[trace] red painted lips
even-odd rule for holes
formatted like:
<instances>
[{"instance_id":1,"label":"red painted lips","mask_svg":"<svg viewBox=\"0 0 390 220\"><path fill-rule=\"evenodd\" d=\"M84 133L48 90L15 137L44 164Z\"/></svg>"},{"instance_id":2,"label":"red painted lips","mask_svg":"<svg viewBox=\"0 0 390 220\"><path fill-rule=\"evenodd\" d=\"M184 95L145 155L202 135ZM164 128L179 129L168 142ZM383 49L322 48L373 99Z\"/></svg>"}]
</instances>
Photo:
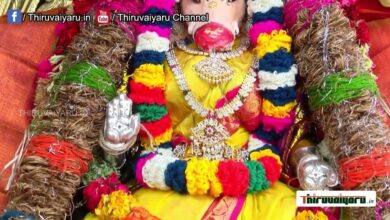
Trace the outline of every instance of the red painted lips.
<instances>
[{"instance_id":1,"label":"red painted lips","mask_svg":"<svg viewBox=\"0 0 390 220\"><path fill-rule=\"evenodd\" d=\"M219 51L224 50L232 44L234 40L234 35L229 29L218 23L212 22L206 24L202 26L197 30L196 31L194 35L194 40L197 45L201 50L209 52L214 51Z\"/></svg>"}]
</instances>

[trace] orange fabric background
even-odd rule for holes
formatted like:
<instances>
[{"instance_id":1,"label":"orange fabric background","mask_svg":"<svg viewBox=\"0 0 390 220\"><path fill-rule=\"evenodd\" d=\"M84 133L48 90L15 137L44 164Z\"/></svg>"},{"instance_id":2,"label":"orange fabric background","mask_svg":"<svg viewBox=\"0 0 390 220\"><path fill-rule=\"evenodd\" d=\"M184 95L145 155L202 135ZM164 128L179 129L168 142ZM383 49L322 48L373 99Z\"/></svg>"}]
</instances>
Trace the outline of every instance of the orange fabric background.
<instances>
[{"instance_id":1,"label":"orange fabric background","mask_svg":"<svg viewBox=\"0 0 390 220\"><path fill-rule=\"evenodd\" d=\"M33 102L33 95L35 92L35 79L38 63L49 56L55 43L54 30L56 23L31 23L27 22L19 25L10 25L6 24L6 17L1 17L0 20L0 171L6 163L12 159L26 128L30 121ZM5 204L6 193L3 191L7 179L9 172L0 179L0 213Z\"/></svg>"},{"instance_id":2,"label":"orange fabric background","mask_svg":"<svg viewBox=\"0 0 390 220\"><path fill-rule=\"evenodd\" d=\"M370 36L371 40L370 45L370 56L374 62L375 66L374 71L378 77L377 81L384 98L390 106L390 18L386 19L380 20L373 22L369 22L368 24L370 32ZM390 119L388 123L390 126Z\"/></svg>"},{"instance_id":3,"label":"orange fabric background","mask_svg":"<svg viewBox=\"0 0 390 220\"><path fill-rule=\"evenodd\" d=\"M0 170L8 161L12 159L22 137L25 129L29 123L28 113L31 112L34 89L35 76L37 71L36 67L41 60L47 58L50 54L55 43L54 31L55 23L24 23L20 25L9 25L5 24L5 16L0 21L0 117ZM376 66L374 70L378 75L379 78L378 83L383 93L387 98L390 101L390 62L390 19L369 22L371 44L371 54ZM3 190L5 181L5 177L0 180L0 213L5 204L6 195Z\"/></svg>"}]
</instances>

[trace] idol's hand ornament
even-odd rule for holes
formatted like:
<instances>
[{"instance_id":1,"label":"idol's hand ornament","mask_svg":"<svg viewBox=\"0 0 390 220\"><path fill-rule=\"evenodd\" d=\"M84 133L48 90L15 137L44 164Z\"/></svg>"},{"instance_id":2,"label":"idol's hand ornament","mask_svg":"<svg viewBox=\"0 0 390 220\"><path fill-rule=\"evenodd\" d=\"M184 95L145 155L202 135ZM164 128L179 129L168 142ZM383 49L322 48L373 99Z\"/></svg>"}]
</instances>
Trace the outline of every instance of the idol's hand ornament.
<instances>
[{"instance_id":1,"label":"idol's hand ornament","mask_svg":"<svg viewBox=\"0 0 390 220\"><path fill-rule=\"evenodd\" d=\"M338 183L338 177L336 172L334 168L324 161L316 154L307 154L301 158L298 164L297 173L300 184L301 187L306 190L325 190L332 187L336 186Z\"/></svg>"},{"instance_id":2,"label":"idol's hand ornament","mask_svg":"<svg viewBox=\"0 0 390 220\"><path fill-rule=\"evenodd\" d=\"M100 143L103 148L107 153L114 154L120 154L128 150L135 142L137 138L138 133L140 129L140 118L138 114L132 114L132 101L125 94L121 94L107 104L106 118L104 125L103 131L100 137Z\"/></svg>"},{"instance_id":3,"label":"idol's hand ornament","mask_svg":"<svg viewBox=\"0 0 390 220\"><path fill-rule=\"evenodd\" d=\"M294 146L291 159L292 165L296 171L299 182L301 187L305 190L323 190L334 187L338 184L338 176L336 170L325 161L323 159L316 151L316 145L308 140L303 139Z\"/></svg>"}]
</instances>

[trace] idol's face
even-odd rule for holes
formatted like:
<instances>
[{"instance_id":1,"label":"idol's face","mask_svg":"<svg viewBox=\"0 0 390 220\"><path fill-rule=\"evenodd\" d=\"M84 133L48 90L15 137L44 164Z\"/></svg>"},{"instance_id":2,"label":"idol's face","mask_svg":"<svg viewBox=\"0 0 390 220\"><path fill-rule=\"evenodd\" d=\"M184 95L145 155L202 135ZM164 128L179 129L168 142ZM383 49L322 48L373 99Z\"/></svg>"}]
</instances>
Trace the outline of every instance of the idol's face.
<instances>
[{"instance_id":1,"label":"idol's face","mask_svg":"<svg viewBox=\"0 0 390 220\"><path fill-rule=\"evenodd\" d=\"M199 48L205 51L216 51L225 50L231 47L234 41L235 36L239 34L241 24L246 12L246 0L180 0L180 7L181 13L185 15L204 14L208 13L209 17L209 22L187 22L188 32L194 39Z\"/></svg>"}]
</instances>

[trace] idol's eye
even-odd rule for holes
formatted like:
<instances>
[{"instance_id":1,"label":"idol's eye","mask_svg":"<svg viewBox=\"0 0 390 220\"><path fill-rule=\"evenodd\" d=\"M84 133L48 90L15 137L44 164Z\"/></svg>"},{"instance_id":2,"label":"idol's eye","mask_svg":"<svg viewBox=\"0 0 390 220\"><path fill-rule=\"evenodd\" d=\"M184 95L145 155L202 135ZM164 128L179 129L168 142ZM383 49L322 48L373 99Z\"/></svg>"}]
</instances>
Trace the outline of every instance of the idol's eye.
<instances>
[{"instance_id":1,"label":"idol's eye","mask_svg":"<svg viewBox=\"0 0 390 220\"><path fill-rule=\"evenodd\" d=\"M201 3L201 0L192 0L193 2L198 4Z\"/></svg>"},{"instance_id":2,"label":"idol's eye","mask_svg":"<svg viewBox=\"0 0 390 220\"><path fill-rule=\"evenodd\" d=\"M232 3L236 1L237 0L227 0L228 3Z\"/></svg>"}]
</instances>

